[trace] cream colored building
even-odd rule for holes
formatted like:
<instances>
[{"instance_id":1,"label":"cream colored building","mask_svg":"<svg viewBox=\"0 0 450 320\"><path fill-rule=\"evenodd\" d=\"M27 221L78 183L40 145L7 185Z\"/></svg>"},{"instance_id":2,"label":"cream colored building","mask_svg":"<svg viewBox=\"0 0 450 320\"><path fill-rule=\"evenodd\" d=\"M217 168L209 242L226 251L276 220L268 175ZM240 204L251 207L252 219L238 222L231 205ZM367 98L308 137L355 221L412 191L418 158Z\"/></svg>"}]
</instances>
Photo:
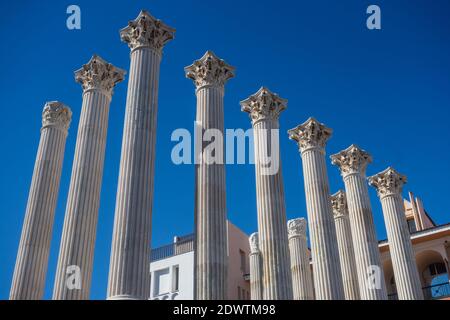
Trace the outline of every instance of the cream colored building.
<instances>
[{"instance_id":1,"label":"cream colored building","mask_svg":"<svg viewBox=\"0 0 450 320\"><path fill-rule=\"evenodd\" d=\"M409 192L409 200L404 199L405 211L409 229L411 233L411 239L425 299L450 299L449 267L450 249L450 223L442 225L437 225L428 214L424 208L422 201ZM392 264L389 251L389 245L387 240L381 240L379 245L387 289L389 299L397 299L395 283Z\"/></svg>"}]
</instances>

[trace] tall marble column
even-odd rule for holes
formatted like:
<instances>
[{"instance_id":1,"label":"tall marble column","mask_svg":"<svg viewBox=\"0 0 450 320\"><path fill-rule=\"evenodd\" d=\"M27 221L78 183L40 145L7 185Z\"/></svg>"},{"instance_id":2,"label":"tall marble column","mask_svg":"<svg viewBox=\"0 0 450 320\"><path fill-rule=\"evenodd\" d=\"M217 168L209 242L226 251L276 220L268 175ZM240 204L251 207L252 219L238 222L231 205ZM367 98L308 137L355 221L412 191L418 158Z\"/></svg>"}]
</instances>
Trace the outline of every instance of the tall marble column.
<instances>
[{"instance_id":1,"label":"tall marble column","mask_svg":"<svg viewBox=\"0 0 450 320\"><path fill-rule=\"evenodd\" d=\"M259 246L258 233L254 232L256 233L251 234L249 238L250 248L249 260L250 272L250 284L251 300L262 300L263 298L262 270L262 265L261 254Z\"/></svg>"},{"instance_id":2,"label":"tall marble column","mask_svg":"<svg viewBox=\"0 0 450 320\"><path fill-rule=\"evenodd\" d=\"M344 299L344 294L340 264L336 232L334 220L332 214L329 186L327 171L325 160L325 146L332 133L331 129L326 127L313 118L309 118L306 122L288 131L290 139L297 142L301 154L304 178L311 251L313 267L315 294L317 300L339 300Z\"/></svg>"},{"instance_id":3,"label":"tall marble column","mask_svg":"<svg viewBox=\"0 0 450 320\"><path fill-rule=\"evenodd\" d=\"M59 189L66 140L72 114L70 109L60 102L52 101L45 104L42 115L42 122L41 135L34 168L25 216L10 293L10 300L36 300L43 299L50 247L50 243L53 229L54 217Z\"/></svg>"},{"instance_id":4,"label":"tall marble column","mask_svg":"<svg viewBox=\"0 0 450 320\"><path fill-rule=\"evenodd\" d=\"M221 300L227 298L227 233L226 200L225 167L224 163L223 146L216 140L224 136L224 112L223 108L224 92L224 86L228 79L234 77L234 68L229 65L219 58L212 51L207 51L202 58L185 68L186 77L192 79L196 87L197 106L196 115L196 122L200 129L203 137L200 155L196 160L195 178L196 183L195 202L195 226L196 230L195 253L195 300ZM214 142L206 143L207 137L214 138ZM207 148L210 144L214 146L215 142L217 148Z\"/></svg>"},{"instance_id":5,"label":"tall marble column","mask_svg":"<svg viewBox=\"0 0 450 320\"><path fill-rule=\"evenodd\" d=\"M314 300L314 291L311 272L310 262L308 250L306 233L307 225L306 219L302 218L299 218L288 221L288 234L290 254L291 267L293 286L293 300Z\"/></svg>"},{"instance_id":6,"label":"tall marble column","mask_svg":"<svg viewBox=\"0 0 450 320\"><path fill-rule=\"evenodd\" d=\"M263 266L263 300L290 300L293 296L288 244L284 190L279 149L279 115L286 107L287 101L263 87L253 95L241 102L242 111L249 113L253 125L254 141L257 205L258 217L258 230Z\"/></svg>"},{"instance_id":7,"label":"tall marble column","mask_svg":"<svg viewBox=\"0 0 450 320\"><path fill-rule=\"evenodd\" d=\"M423 293L414 253L411 242L410 234L405 215L403 201L401 194L403 187L407 180L406 176L402 175L390 167L385 170L369 178L369 184L376 188L379 197L381 201L387 232L390 253L398 296L400 300L424 300Z\"/></svg>"},{"instance_id":8,"label":"tall marble column","mask_svg":"<svg viewBox=\"0 0 450 320\"><path fill-rule=\"evenodd\" d=\"M106 142L109 108L115 84L123 80L125 72L108 63L95 54L88 63L75 73L76 81L82 84L83 92L83 99L70 184L55 281L53 295L54 300L84 300L89 298L99 204Z\"/></svg>"},{"instance_id":9,"label":"tall marble column","mask_svg":"<svg viewBox=\"0 0 450 320\"><path fill-rule=\"evenodd\" d=\"M337 237L343 282L345 296L346 300L359 300L360 298L359 289L353 245L346 196L345 191L340 190L331 197L333 213L334 217Z\"/></svg>"},{"instance_id":10,"label":"tall marble column","mask_svg":"<svg viewBox=\"0 0 450 320\"><path fill-rule=\"evenodd\" d=\"M153 17L146 11L141 11L138 17L120 32L122 41L126 42L131 50L131 59L121 156L112 244L107 299L148 299L150 292L150 276L149 269L151 241L151 224L153 197L156 129L157 125L158 91L160 67L163 46L174 37L174 30Z\"/></svg>"},{"instance_id":11,"label":"tall marble column","mask_svg":"<svg viewBox=\"0 0 450 320\"><path fill-rule=\"evenodd\" d=\"M365 151L354 145L351 146L337 154L331 156L332 164L339 166L345 185L351 230L355 255L356 266L361 299L366 300L383 300L387 299L386 289L383 272L373 218L366 180L366 170L367 166L372 160L371 156Z\"/></svg>"}]
</instances>

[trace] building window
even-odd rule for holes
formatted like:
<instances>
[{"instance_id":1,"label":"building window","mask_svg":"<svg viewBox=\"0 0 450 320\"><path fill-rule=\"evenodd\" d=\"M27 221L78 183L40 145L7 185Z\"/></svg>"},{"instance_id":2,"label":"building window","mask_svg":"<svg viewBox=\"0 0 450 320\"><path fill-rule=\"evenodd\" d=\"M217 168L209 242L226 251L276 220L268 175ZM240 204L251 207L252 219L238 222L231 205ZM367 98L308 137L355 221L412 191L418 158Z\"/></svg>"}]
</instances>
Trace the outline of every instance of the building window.
<instances>
[{"instance_id":1,"label":"building window","mask_svg":"<svg viewBox=\"0 0 450 320\"><path fill-rule=\"evenodd\" d=\"M414 219L408 219L407 222L410 234L411 233L413 233L417 231L416 224Z\"/></svg>"},{"instance_id":2,"label":"building window","mask_svg":"<svg viewBox=\"0 0 450 320\"><path fill-rule=\"evenodd\" d=\"M165 269L158 270L154 272L154 282L155 280L154 289L154 296L165 294L170 292L170 275L169 268L165 268Z\"/></svg>"},{"instance_id":3,"label":"building window","mask_svg":"<svg viewBox=\"0 0 450 320\"><path fill-rule=\"evenodd\" d=\"M177 265L173 267L173 274L172 291L174 292L179 291L179 265Z\"/></svg>"},{"instance_id":4,"label":"building window","mask_svg":"<svg viewBox=\"0 0 450 320\"><path fill-rule=\"evenodd\" d=\"M244 251L243 250L239 250L240 258L240 265L241 271L245 273L246 269L246 255Z\"/></svg>"},{"instance_id":5,"label":"building window","mask_svg":"<svg viewBox=\"0 0 450 320\"><path fill-rule=\"evenodd\" d=\"M446 269L444 263L434 263L429 266L430 275L432 276L439 275L445 273L446 273Z\"/></svg>"}]
</instances>

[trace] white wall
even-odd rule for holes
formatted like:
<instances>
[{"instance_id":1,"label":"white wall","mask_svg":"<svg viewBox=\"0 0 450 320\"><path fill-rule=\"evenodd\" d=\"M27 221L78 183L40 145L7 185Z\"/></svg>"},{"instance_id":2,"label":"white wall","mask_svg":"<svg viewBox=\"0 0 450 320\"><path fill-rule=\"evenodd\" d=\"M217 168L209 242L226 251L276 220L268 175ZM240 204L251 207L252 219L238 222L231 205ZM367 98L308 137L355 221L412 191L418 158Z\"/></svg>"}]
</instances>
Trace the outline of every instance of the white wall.
<instances>
[{"instance_id":1,"label":"white wall","mask_svg":"<svg viewBox=\"0 0 450 320\"><path fill-rule=\"evenodd\" d=\"M169 300L193 300L194 294L194 285L193 281L194 267L194 252L192 251L184 254L177 255L150 263L151 281L151 286L150 299ZM175 269L177 266L179 271L178 284L178 291L175 287Z\"/></svg>"}]
</instances>

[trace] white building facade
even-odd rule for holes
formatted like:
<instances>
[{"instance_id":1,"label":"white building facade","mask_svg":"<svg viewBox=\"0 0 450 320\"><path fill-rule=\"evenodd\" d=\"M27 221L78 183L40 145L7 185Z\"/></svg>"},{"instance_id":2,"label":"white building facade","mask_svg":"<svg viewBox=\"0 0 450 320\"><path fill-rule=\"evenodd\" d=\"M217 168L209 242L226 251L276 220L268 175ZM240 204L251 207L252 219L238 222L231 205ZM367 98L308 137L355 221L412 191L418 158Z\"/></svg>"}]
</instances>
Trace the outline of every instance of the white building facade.
<instances>
[{"instance_id":1,"label":"white building facade","mask_svg":"<svg viewBox=\"0 0 450 320\"><path fill-rule=\"evenodd\" d=\"M173 243L159 248L152 249L151 253L150 274L151 272L150 300L194 300L194 237L192 233L191 235L179 237L175 237ZM234 225L228 221L227 226L227 233L228 275L227 281L228 285L227 299L236 300L249 300L250 296L249 265L248 258L250 251L247 235Z\"/></svg>"}]
</instances>

